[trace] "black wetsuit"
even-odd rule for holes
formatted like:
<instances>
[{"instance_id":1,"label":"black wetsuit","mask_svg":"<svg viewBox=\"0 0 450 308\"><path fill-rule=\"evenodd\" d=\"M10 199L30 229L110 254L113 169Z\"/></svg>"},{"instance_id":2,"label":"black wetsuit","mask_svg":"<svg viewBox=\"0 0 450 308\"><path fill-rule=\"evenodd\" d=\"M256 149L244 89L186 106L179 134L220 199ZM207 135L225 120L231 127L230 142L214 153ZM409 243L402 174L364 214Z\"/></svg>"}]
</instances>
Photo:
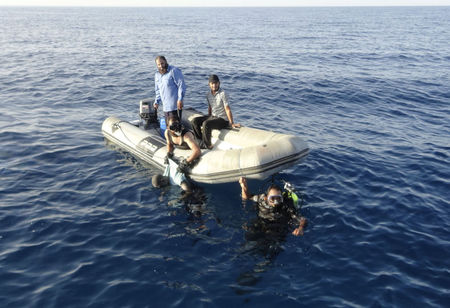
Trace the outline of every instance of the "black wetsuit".
<instances>
[{"instance_id":1,"label":"black wetsuit","mask_svg":"<svg viewBox=\"0 0 450 308\"><path fill-rule=\"evenodd\" d=\"M300 221L300 219L297 215L297 212L292 199L288 198L283 200L282 204L274 207L267 203L265 199L266 195L263 194L253 196L252 200L256 202L258 211L258 217L267 221L270 222L286 223L292 220Z\"/></svg>"}]
</instances>

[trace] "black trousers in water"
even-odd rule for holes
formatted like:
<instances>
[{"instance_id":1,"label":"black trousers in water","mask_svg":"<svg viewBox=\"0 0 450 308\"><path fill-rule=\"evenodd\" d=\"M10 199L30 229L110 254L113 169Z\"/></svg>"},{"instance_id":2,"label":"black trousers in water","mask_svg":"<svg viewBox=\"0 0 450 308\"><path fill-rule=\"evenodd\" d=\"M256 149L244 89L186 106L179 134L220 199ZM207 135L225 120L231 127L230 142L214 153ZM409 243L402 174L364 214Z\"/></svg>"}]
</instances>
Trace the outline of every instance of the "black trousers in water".
<instances>
[{"instance_id":1,"label":"black trousers in water","mask_svg":"<svg viewBox=\"0 0 450 308\"><path fill-rule=\"evenodd\" d=\"M214 129L220 129L225 128L229 126L229 122L222 118L210 116L202 116L194 118L191 122L192 127L197 138L202 140L207 147L211 147L211 131Z\"/></svg>"}]
</instances>

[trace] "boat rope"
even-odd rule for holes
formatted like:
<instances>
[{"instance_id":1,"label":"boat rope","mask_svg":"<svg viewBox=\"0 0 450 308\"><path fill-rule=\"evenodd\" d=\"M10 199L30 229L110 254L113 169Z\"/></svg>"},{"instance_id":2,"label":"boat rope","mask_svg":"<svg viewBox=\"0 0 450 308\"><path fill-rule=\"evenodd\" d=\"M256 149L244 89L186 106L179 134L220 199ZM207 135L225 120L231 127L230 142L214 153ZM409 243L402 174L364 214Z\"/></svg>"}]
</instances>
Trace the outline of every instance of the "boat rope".
<instances>
[{"instance_id":1,"label":"boat rope","mask_svg":"<svg viewBox=\"0 0 450 308\"><path fill-rule=\"evenodd\" d=\"M120 129L120 130L124 136L129 142L133 144L133 141L129 139L120 125L120 123L124 122L127 123L126 121L121 120L117 122L112 125L113 128L116 129Z\"/></svg>"}]
</instances>

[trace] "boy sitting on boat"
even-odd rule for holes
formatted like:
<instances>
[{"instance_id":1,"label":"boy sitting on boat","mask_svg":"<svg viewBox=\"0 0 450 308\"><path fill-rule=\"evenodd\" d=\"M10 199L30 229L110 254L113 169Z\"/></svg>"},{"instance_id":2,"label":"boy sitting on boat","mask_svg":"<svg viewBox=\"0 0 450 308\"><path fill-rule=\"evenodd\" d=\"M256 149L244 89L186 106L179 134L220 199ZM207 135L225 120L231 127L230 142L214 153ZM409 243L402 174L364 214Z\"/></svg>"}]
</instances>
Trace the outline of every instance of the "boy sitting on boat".
<instances>
[{"instance_id":1,"label":"boy sitting on boat","mask_svg":"<svg viewBox=\"0 0 450 308\"><path fill-rule=\"evenodd\" d=\"M223 89L220 88L220 81L217 75L212 74L209 78L209 83L210 91L208 91L206 98L208 105L208 115L194 118L192 121L192 127L197 138L203 141L204 145L209 149L212 149L211 138L211 131L214 129L222 129L231 126L234 128L240 127L240 124L234 123L228 97Z\"/></svg>"}]
</instances>

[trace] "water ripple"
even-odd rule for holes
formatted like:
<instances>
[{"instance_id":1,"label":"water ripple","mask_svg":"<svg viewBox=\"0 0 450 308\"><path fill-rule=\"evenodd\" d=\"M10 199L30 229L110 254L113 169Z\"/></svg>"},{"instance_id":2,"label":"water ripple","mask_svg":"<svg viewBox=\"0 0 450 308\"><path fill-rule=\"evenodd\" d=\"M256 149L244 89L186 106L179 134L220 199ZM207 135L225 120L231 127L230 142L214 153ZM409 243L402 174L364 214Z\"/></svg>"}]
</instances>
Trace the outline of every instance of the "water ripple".
<instances>
[{"instance_id":1,"label":"water ripple","mask_svg":"<svg viewBox=\"0 0 450 308\"><path fill-rule=\"evenodd\" d=\"M0 71L0 184L0 307L83 307L276 306L408 306L445 307L448 301L449 269L449 138L448 39L448 9L431 8L278 8L210 9L51 8L7 8L0 10L1 54L3 61ZM136 119L139 99L153 96L154 55L162 53L183 70L189 88L184 104L206 111L207 76L216 72L230 96L234 119L244 125L304 136L312 149L306 161L280 173L275 179L287 179L300 190L303 200L302 214L309 220L303 237L294 237L289 233L276 239L249 233L248 225L256 218L250 203L243 210L238 183L202 186L204 198L196 202L184 202L177 187L159 190L151 186L151 177L158 171L102 140L101 122L111 114L127 120ZM250 183L252 191L263 191L269 180Z\"/></svg>"}]
</instances>

